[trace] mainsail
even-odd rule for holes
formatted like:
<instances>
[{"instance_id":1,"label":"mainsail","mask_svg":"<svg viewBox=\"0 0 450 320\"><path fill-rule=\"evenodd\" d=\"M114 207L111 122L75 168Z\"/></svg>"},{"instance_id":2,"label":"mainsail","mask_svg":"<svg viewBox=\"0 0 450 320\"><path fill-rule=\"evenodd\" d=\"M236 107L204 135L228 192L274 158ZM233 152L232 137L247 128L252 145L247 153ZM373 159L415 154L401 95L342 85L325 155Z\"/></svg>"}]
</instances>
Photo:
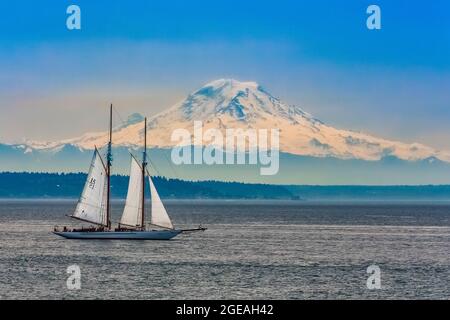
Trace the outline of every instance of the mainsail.
<instances>
[{"instance_id":1,"label":"mainsail","mask_svg":"<svg viewBox=\"0 0 450 320\"><path fill-rule=\"evenodd\" d=\"M71 217L81 220L93 223L95 224L107 226L107 173L100 155L97 149L95 150L90 168L84 188L74 213Z\"/></svg>"},{"instance_id":2,"label":"mainsail","mask_svg":"<svg viewBox=\"0 0 450 320\"><path fill-rule=\"evenodd\" d=\"M158 194L156 189L150 176L147 171L147 173L149 180L151 196L151 214L152 212L151 223L154 225L159 226L170 229L174 229L173 225L163 204Z\"/></svg>"},{"instance_id":3,"label":"mainsail","mask_svg":"<svg viewBox=\"0 0 450 320\"><path fill-rule=\"evenodd\" d=\"M125 207L119 224L134 227L141 227L142 211L143 190L142 175L142 169L135 157L131 156L131 163L130 174L127 197Z\"/></svg>"}]
</instances>

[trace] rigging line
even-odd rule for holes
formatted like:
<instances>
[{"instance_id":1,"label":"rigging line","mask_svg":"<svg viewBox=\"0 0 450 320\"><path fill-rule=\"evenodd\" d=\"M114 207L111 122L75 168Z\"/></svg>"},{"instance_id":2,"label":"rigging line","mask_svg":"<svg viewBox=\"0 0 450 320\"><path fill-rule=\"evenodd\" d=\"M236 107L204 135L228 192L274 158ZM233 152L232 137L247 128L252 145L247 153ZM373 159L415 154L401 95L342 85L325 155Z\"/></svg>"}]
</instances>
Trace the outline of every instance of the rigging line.
<instances>
[{"instance_id":1,"label":"rigging line","mask_svg":"<svg viewBox=\"0 0 450 320\"><path fill-rule=\"evenodd\" d=\"M149 167L153 168L156 173L159 177L166 177L161 173L162 172L158 170L157 167L153 161L151 161L151 157L150 156L148 160L151 166ZM171 162L166 156L164 152L163 151L163 155L166 161L167 162L169 163L169 167L170 167L172 171L176 178L177 176L177 175L173 167ZM167 177L165 178L169 179L169 177Z\"/></svg>"},{"instance_id":2,"label":"rigging line","mask_svg":"<svg viewBox=\"0 0 450 320\"><path fill-rule=\"evenodd\" d=\"M126 121L123 118L119 112L115 107L113 104L113 110L118 117L121 122L121 127L126 129L127 132L130 137L132 136L129 126L128 126ZM132 147L128 146L130 147L127 148L130 153L134 155L134 151ZM120 127L118 126L116 126L116 129Z\"/></svg>"},{"instance_id":3,"label":"rigging line","mask_svg":"<svg viewBox=\"0 0 450 320\"><path fill-rule=\"evenodd\" d=\"M125 127L125 126L127 123L123 118L115 106L113 104L113 110L119 119L121 123L121 125ZM118 128L118 126L115 127Z\"/></svg>"},{"instance_id":4,"label":"rigging line","mask_svg":"<svg viewBox=\"0 0 450 320\"><path fill-rule=\"evenodd\" d=\"M115 113L119 118L123 123L123 120L119 113L118 112L114 105L112 105L112 108ZM109 137L109 132L107 131L100 137L102 138L106 138L107 141ZM100 152L100 149L104 154L104 152L105 147L107 147L107 142L106 144L97 148ZM116 127L118 126L114 127L113 126L113 131L118 128Z\"/></svg>"},{"instance_id":5,"label":"rigging line","mask_svg":"<svg viewBox=\"0 0 450 320\"><path fill-rule=\"evenodd\" d=\"M174 176L174 178L178 178L179 177L172 164L171 160L169 160L163 150L163 156L167 163L169 163L169 167L171 170ZM163 177L165 176L158 170L156 165L155 164L151 159L150 154L147 160L148 160L149 163L151 168L155 171L158 176ZM148 153L150 153L151 149L150 150L149 148ZM171 177L167 177L165 178L169 178Z\"/></svg>"},{"instance_id":6,"label":"rigging line","mask_svg":"<svg viewBox=\"0 0 450 320\"><path fill-rule=\"evenodd\" d=\"M173 173L175 178L179 178L178 174L175 169L173 165L172 166L172 161L169 160L164 152L163 151L163 155L166 160L166 162L170 163L169 164L169 168L172 170L172 174Z\"/></svg>"},{"instance_id":7,"label":"rigging line","mask_svg":"<svg viewBox=\"0 0 450 320\"><path fill-rule=\"evenodd\" d=\"M122 123L122 127L124 127L127 131L129 135L130 136L131 136L130 131L130 129L126 122L115 107L113 104L113 110L118 117L119 119ZM163 155L165 159L169 164L169 166L175 178L179 177L178 176L178 175L172 164L169 160L164 152L163 151ZM150 163L152 168L156 171L157 175L162 177L163 176L160 171L159 171L155 165L155 163L151 161L150 157L146 160ZM128 147L128 151L133 155L135 150L130 147ZM151 148L149 148L148 152L150 152Z\"/></svg>"},{"instance_id":8,"label":"rigging line","mask_svg":"<svg viewBox=\"0 0 450 320\"><path fill-rule=\"evenodd\" d=\"M120 114L114 106L113 104L113 110L117 116L118 116L122 123L122 125L126 124L126 123L123 119ZM109 134L108 130L107 132L106 130L105 133L99 137L97 138L104 138L107 140L108 140ZM102 146L96 148L103 153L104 153L104 150L106 146L107 148L107 143ZM118 128L117 126L113 128L113 131ZM127 128L128 130L130 129L128 128Z\"/></svg>"},{"instance_id":9,"label":"rigging line","mask_svg":"<svg viewBox=\"0 0 450 320\"><path fill-rule=\"evenodd\" d=\"M127 131L129 135L130 136L131 136L129 126L125 125L127 124L113 104L113 110L117 115L119 119L122 123L122 127L124 127ZM169 162L169 167L172 172L173 176L178 179L178 174L173 166L171 162L167 157L165 153L163 151L163 156L168 164ZM155 163L151 161L150 157L146 160L150 163L152 168L156 171L157 175L162 177L163 176L160 171L159 171L155 165ZM135 150L134 150L130 147L128 147L128 151L133 155ZM151 148L149 148L148 153L150 153Z\"/></svg>"},{"instance_id":10,"label":"rigging line","mask_svg":"<svg viewBox=\"0 0 450 320\"><path fill-rule=\"evenodd\" d=\"M150 164L150 167L154 169L154 170L158 176L161 176L161 174L157 168L154 164L153 161L152 161L150 156L149 155L148 159L147 159Z\"/></svg>"}]
</instances>

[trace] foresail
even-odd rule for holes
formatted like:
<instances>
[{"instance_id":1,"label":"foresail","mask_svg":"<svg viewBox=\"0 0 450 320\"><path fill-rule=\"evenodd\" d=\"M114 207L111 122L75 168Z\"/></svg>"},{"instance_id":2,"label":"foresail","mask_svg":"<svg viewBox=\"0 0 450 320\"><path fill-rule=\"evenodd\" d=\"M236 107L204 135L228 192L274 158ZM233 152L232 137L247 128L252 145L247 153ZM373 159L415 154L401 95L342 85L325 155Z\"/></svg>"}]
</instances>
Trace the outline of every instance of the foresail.
<instances>
[{"instance_id":1,"label":"foresail","mask_svg":"<svg viewBox=\"0 0 450 320\"><path fill-rule=\"evenodd\" d=\"M94 153L90 168L83 191L73 215L74 218L101 225L107 225L107 218L106 214L107 208L107 173L97 148Z\"/></svg>"},{"instance_id":2,"label":"foresail","mask_svg":"<svg viewBox=\"0 0 450 320\"><path fill-rule=\"evenodd\" d=\"M127 197L125 207L119 224L135 227L139 227L141 225L142 211L142 199L143 195L142 174L142 169L140 165L135 158L131 155L131 161L130 174Z\"/></svg>"},{"instance_id":3,"label":"foresail","mask_svg":"<svg viewBox=\"0 0 450 320\"><path fill-rule=\"evenodd\" d=\"M172 229L174 228L172 223L162 202L159 196L151 178L149 174L149 180L151 196L151 217L152 215L151 224L167 228Z\"/></svg>"}]
</instances>

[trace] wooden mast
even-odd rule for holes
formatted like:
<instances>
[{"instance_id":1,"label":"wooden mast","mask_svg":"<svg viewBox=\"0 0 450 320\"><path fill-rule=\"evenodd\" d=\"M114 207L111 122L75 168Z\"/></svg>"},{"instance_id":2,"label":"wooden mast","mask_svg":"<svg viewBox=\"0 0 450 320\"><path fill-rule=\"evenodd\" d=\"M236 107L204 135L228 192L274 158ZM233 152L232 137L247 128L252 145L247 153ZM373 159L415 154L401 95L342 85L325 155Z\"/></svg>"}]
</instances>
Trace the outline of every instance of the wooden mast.
<instances>
[{"instance_id":1,"label":"wooden mast","mask_svg":"<svg viewBox=\"0 0 450 320\"><path fill-rule=\"evenodd\" d=\"M112 152L112 103L110 106L110 113L109 134L109 138L107 154L107 212L107 227L109 230L111 226L110 215L110 184L111 186L110 179L111 174Z\"/></svg>"},{"instance_id":2,"label":"wooden mast","mask_svg":"<svg viewBox=\"0 0 450 320\"><path fill-rule=\"evenodd\" d=\"M147 138L147 118L145 118L144 125L144 148L143 152L142 169L142 203L141 222L141 226L144 231L145 229L145 187L146 167L147 163L146 158L146 148L147 142L146 144Z\"/></svg>"}]
</instances>

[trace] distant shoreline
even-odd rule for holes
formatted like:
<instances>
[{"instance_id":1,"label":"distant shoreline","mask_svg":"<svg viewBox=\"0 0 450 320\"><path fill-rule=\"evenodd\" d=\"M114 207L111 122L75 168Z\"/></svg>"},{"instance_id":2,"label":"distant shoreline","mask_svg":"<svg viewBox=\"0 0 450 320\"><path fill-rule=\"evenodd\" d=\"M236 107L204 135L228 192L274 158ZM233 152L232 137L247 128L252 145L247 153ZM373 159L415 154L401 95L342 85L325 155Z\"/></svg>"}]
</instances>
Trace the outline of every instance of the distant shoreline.
<instances>
[{"instance_id":1,"label":"distant shoreline","mask_svg":"<svg viewBox=\"0 0 450 320\"><path fill-rule=\"evenodd\" d=\"M288 200L266 199L164 199L165 204L169 206L176 205L188 206L193 205L230 206L280 206L287 207L291 206L308 208L334 206L332 207L347 206L383 207L387 206L391 207L396 206L409 206L414 207L418 206L435 207L450 207L450 199L439 200L431 199L411 200L413 199L403 200L393 200L389 199L381 200L359 199L350 200L348 199L338 200L334 199L312 200ZM64 204L76 206L78 199L73 198L69 199L53 198L0 198L0 204L34 204L38 205L43 204L53 205ZM113 199L111 203L114 205L122 206L126 203L124 199Z\"/></svg>"},{"instance_id":2,"label":"distant shoreline","mask_svg":"<svg viewBox=\"0 0 450 320\"><path fill-rule=\"evenodd\" d=\"M209 201L236 201L240 200L253 201L286 201L310 203L317 201L326 202L356 202L360 201L385 202L393 201L397 202L450 201L450 185L399 185L395 186L349 185L288 185L258 184L217 181L190 181L160 177L154 177L154 182L162 199L169 201L190 201L194 200ZM85 182L86 174L82 173L65 174L49 173L20 173L2 172L0 176L0 200L32 200L43 201L47 200L76 201L81 193ZM111 177L112 187L112 201L124 201L128 185L128 177L116 175Z\"/></svg>"}]
</instances>

